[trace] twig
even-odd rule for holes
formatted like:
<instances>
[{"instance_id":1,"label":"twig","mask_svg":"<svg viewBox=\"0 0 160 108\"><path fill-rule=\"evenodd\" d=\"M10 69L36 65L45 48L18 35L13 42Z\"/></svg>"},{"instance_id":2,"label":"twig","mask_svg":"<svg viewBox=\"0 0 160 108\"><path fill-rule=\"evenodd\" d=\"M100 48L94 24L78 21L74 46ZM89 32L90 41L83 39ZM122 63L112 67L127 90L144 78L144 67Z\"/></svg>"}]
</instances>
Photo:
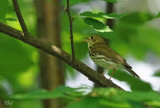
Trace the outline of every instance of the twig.
<instances>
[{"instance_id":1,"label":"twig","mask_svg":"<svg viewBox=\"0 0 160 108\"><path fill-rule=\"evenodd\" d=\"M74 62L75 56L74 46L73 37L73 31L72 24L72 20L70 12L69 0L67 0L67 12L69 20L70 28L70 36L71 42L72 56L72 62Z\"/></svg>"},{"instance_id":2,"label":"twig","mask_svg":"<svg viewBox=\"0 0 160 108\"><path fill-rule=\"evenodd\" d=\"M75 60L73 65L72 60L72 59L71 55L62 50L55 46L51 44L45 42L41 40L36 37L31 35L32 34L27 34L27 38L25 38L22 36L22 32L11 27L5 24L1 23L0 24L0 32L1 32L8 35L9 36L17 39L23 41L23 42L32 46L40 49L49 54L58 58L66 63L72 67L80 72L87 77L92 81L98 84L102 87L112 87L122 89L122 88L112 82L107 79L106 79L103 77L98 73L80 61L76 59Z\"/></svg>"},{"instance_id":3,"label":"twig","mask_svg":"<svg viewBox=\"0 0 160 108\"><path fill-rule=\"evenodd\" d=\"M28 30L25 23L20 10L17 0L12 0L14 8L15 11L20 24L24 34L24 36L27 36L28 32Z\"/></svg>"}]
</instances>

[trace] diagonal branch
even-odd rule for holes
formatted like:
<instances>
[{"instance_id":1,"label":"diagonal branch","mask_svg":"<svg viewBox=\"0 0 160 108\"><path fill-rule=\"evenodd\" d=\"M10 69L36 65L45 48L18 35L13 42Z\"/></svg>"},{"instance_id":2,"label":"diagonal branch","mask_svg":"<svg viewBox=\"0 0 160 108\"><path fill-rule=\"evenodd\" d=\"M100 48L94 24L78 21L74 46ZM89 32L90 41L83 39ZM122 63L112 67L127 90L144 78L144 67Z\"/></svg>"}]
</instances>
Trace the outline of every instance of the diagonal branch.
<instances>
[{"instance_id":1,"label":"diagonal branch","mask_svg":"<svg viewBox=\"0 0 160 108\"><path fill-rule=\"evenodd\" d=\"M25 23L20 10L17 0L12 0L14 8L15 11L20 24L24 34L24 36L27 36L28 32L28 30Z\"/></svg>"},{"instance_id":2,"label":"diagonal branch","mask_svg":"<svg viewBox=\"0 0 160 108\"><path fill-rule=\"evenodd\" d=\"M74 46L73 37L73 31L72 24L72 20L70 12L69 0L67 0L67 12L69 20L70 28L70 36L71 42L72 56L72 62L74 62L75 56Z\"/></svg>"},{"instance_id":3,"label":"diagonal branch","mask_svg":"<svg viewBox=\"0 0 160 108\"><path fill-rule=\"evenodd\" d=\"M102 87L112 87L122 89L122 88L112 82L111 82L107 79L103 77L98 73L80 61L76 59L75 60L73 64L72 60L72 56L64 51L53 45L43 41L29 34L28 33L26 37L23 37L22 32L20 32L20 31L13 28L5 24L1 23L0 24L0 32L1 32L8 35L9 36L15 38L24 42L25 43L42 50L47 53L58 58L66 63L72 67L77 70L81 73L87 77L88 77L88 79L98 84Z\"/></svg>"}]
</instances>

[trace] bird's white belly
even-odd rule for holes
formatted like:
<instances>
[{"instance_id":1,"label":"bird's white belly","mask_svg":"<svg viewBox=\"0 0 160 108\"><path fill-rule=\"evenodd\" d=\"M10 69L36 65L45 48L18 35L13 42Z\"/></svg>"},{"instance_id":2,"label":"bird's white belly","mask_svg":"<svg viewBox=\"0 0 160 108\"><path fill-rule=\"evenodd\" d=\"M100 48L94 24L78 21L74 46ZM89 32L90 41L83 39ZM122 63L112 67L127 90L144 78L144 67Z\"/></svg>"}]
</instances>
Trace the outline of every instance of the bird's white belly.
<instances>
[{"instance_id":1,"label":"bird's white belly","mask_svg":"<svg viewBox=\"0 0 160 108\"><path fill-rule=\"evenodd\" d=\"M95 59L97 60L93 59L94 63L99 66L105 68L107 68L112 65L112 67L116 67L115 68L118 66L114 63L109 61L107 61L103 59Z\"/></svg>"},{"instance_id":2,"label":"bird's white belly","mask_svg":"<svg viewBox=\"0 0 160 108\"><path fill-rule=\"evenodd\" d=\"M114 68L122 67L118 64L116 64L110 60L106 60L108 59L104 56L102 55L96 55L96 57L94 56L95 57L91 57L95 64L99 66L105 68L109 68L107 67L112 66ZM96 58L100 58L102 59L94 59ZM99 57L97 57L97 56L98 56Z\"/></svg>"},{"instance_id":3,"label":"bird's white belly","mask_svg":"<svg viewBox=\"0 0 160 108\"><path fill-rule=\"evenodd\" d=\"M120 67L119 66L119 64L115 64L115 63L108 59L103 55L95 54L91 53L93 54L90 54L91 59L93 60L95 64L99 66L105 68L109 68L107 67L112 66L114 68ZM91 51L93 51L89 49L89 53Z\"/></svg>"}]
</instances>

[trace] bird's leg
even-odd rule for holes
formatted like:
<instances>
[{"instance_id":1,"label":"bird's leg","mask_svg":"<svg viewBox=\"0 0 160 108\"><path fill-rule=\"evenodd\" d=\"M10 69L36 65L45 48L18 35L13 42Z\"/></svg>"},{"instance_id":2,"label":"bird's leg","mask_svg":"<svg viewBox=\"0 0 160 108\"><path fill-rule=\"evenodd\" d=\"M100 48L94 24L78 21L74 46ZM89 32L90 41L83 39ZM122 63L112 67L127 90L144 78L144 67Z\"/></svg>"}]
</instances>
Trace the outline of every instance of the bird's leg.
<instances>
[{"instance_id":1,"label":"bird's leg","mask_svg":"<svg viewBox=\"0 0 160 108\"><path fill-rule=\"evenodd\" d=\"M111 64L106 70L107 71L105 71L100 75L104 76L104 74L108 71L110 70L108 69L112 68L112 66Z\"/></svg>"},{"instance_id":2,"label":"bird's leg","mask_svg":"<svg viewBox=\"0 0 160 108\"><path fill-rule=\"evenodd\" d=\"M110 82L111 80L111 78L116 70L115 67L109 79Z\"/></svg>"},{"instance_id":3,"label":"bird's leg","mask_svg":"<svg viewBox=\"0 0 160 108\"><path fill-rule=\"evenodd\" d=\"M109 71L109 69L113 67L112 66L111 64L106 70L107 71L105 71L100 75L105 78L104 82L106 79L107 78L103 75L108 71ZM109 81L110 81L110 80L109 79Z\"/></svg>"}]
</instances>

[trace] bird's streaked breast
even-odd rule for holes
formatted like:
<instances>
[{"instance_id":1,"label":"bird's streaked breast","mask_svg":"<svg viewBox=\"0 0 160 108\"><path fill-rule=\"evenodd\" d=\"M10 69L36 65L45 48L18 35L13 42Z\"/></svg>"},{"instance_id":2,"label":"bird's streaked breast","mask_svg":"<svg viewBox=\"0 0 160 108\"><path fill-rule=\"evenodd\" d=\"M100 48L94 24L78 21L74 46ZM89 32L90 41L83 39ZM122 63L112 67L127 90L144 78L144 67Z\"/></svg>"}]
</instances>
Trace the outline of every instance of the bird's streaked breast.
<instances>
[{"instance_id":1,"label":"bird's streaked breast","mask_svg":"<svg viewBox=\"0 0 160 108\"><path fill-rule=\"evenodd\" d=\"M94 62L95 64L104 68L106 68L111 65L114 67L117 67L115 63L114 63L109 59L103 55L98 53L94 51L94 50L90 45L89 50L89 54L91 58Z\"/></svg>"}]
</instances>

